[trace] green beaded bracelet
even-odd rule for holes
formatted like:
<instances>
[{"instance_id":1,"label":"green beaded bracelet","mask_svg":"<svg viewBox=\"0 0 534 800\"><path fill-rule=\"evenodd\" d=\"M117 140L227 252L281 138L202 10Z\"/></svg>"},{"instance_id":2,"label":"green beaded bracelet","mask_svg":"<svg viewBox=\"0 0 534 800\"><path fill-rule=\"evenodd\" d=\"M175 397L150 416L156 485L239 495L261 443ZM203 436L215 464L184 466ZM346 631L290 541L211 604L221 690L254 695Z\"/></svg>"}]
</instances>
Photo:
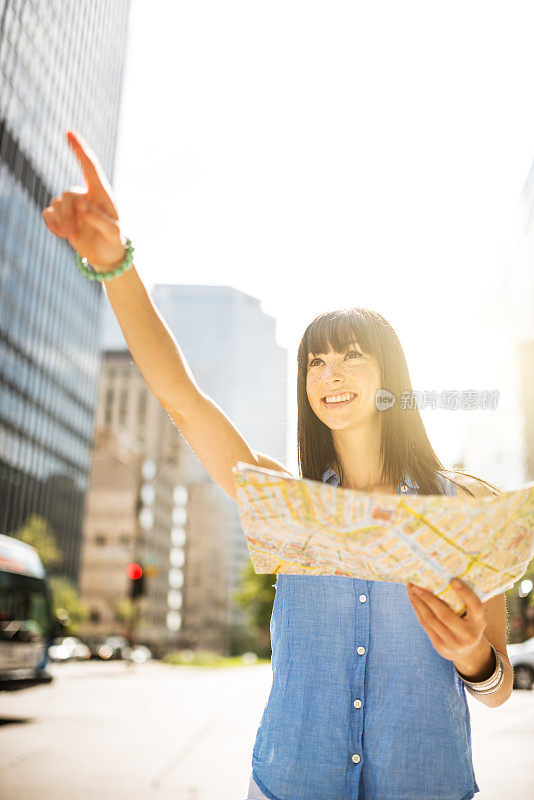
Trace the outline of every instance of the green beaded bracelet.
<instances>
[{"instance_id":1,"label":"green beaded bracelet","mask_svg":"<svg viewBox=\"0 0 534 800\"><path fill-rule=\"evenodd\" d=\"M88 262L86 257L82 258L76 251L76 263L81 273L91 280L96 280L100 281L107 280L111 280L113 277L118 276L130 268L134 250L131 241L128 237L126 240L126 253L122 262L113 270L105 272L99 272L88 267Z\"/></svg>"}]
</instances>

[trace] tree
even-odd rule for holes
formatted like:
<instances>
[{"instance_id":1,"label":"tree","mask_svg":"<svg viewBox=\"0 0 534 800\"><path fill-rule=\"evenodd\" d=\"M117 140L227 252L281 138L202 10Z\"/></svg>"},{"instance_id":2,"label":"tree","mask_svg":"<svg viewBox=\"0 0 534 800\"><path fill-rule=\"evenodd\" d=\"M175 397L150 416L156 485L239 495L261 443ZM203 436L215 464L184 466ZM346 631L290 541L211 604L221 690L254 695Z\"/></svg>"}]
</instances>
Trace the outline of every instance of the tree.
<instances>
[{"instance_id":1,"label":"tree","mask_svg":"<svg viewBox=\"0 0 534 800\"><path fill-rule=\"evenodd\" d=\"M89 608L81 601L79 593L76 587L67 577L59 576L48 577L48 583L52 597L53 614L63 622L65 635L73 635L77 634L82 624L89 617ZM33 513L22 527L10 535L30 545L36 549L46 570L59 565L63 563L63 555L61 549L57 545L54 533L46 519Z\"/></svg>"},{"instance_id":2,"label":"tree","mask_svg":"<svg viewBox=\"0 0 534 800\"><path fill-rule=\"evenodd\" d=\"M114 601L113 608L116 620L121 624L126 631L126 636L130 644L133 644L133 631L137 629L142 620L138 602L130 597L121 597Z\"/></svg>"},{"instance_id":3,"label":"tree","mask_svg":"<svg viewBox=\"0 0 534 800\"><path fill-rule=\"evenodd\" d=\"M276 578L276 574L256 574L251 560L249 561L241 572L241 581L239 590L234 595L234 599L240 607L245 610L249 630L257 642L258 655L268 659L271 655L269 624L275 595L274 583Z\"/></svg>"},{"instance_id":4,"label":"tree","mask_svg":"<svg viewBox=\"0 0 534 800\"><path fill-rule=\"evenodd\" d=\"M36 549L46 570L62 563L63 557L61 550L57 547L55 536L47 520L33 513L22 527L10 535L30 545Z\"/></svg>"},{"instance_id":5,"label":"tree","mask_svg":"<svg viewBox=\"0 0 534 800\"><path fill-rule=\"evenodd\" d=\"M68 578L60 576L54 576L49 578L49 584L52 596L53 614L65 622L65 635L76 635L79 631L82 625L87 619L89 615L89 609L87 605L81 601L78 591Z\"/></svg>"},{"instance_id":6,"label":"tree","mask_svg":"<svg viewBox=\"0 0 534 800\"><path fill-rule=\"evenodd\" d=\"M530 580L534 586L534 559L532 559L528 566L524 575L516 583L512 588L506 591L506 595L509 625L510 643L521 641L534 635L534 614L533 610L534 604L534 590L532 590L524 596L520 595L521 582Z\"/></svg>"}]
</instances>

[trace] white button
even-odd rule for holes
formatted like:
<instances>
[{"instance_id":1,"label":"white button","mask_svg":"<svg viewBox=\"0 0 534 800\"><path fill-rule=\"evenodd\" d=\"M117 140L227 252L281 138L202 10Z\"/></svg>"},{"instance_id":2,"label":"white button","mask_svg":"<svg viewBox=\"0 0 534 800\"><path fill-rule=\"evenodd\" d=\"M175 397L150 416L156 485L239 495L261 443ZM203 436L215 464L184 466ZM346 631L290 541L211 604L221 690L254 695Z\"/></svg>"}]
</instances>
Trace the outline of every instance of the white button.
<instances>
[{"instance_id":1,"label":"white button","mask_svg":"<svg viewBox=\"0 0 534 800\"><path fill-rule=\"evenodd\" d=\"M367 598L366 595L362 594L359 597L360 602L362 603L366 602Z\"/></svg>"},{"instance_id":2,"label":"white button","mask_svg":"<svg viewBox=\"0 0 534 800\"><path fill-rule=\"evenodd\" d=\"M402 484L400 488L401 490L401 492L406 493L407 491L407 486L404 484Z\"/></svg>"},{"instance_id":3,"label":"white button","mask_svg":"<svg viewBox=\"0 0 534 800\"><path fill-rule=\"evenodd\" d=\"M354 707L358 709L361 708L362 704L360 700L358 699L354 701Z\"/></svg>"},{"instance_id":4,"label":"white button","mask_svg":"<svg viewBox=\"0 0 534 800\"><path fill-rule=\"evenodd\" d=\"M365 647L361 646L360 645L357 649L357 653L360 655L363 655L365 652Z\"/></svg>"},{"instance_id":5,"label":"white button","mask_svg":"<svg viewBox=\"0 0 534 800\"><path fill-rule=\"evenodd\" d=\"M358 763L360 762L360 757L358 754L354 754L352 757L352 761L357 764Z\"/></svg>"}]
</instances>

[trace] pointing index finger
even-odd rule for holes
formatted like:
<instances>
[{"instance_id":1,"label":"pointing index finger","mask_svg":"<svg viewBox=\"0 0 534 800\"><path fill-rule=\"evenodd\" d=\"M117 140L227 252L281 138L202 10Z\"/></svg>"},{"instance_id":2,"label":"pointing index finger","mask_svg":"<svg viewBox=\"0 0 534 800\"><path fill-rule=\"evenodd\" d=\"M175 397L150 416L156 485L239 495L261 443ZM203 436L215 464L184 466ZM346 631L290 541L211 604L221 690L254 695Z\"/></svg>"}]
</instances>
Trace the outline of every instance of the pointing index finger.
<instances>
[{"instance_id":1,"label":"pointing index finger","mask_svg":"<svg viewBox=\"0 0 534 800\"><path fill-rule=\"evenodd\" d=\"M66 136L80 163L89 189L102 189L106 190L106 180L101 172L99 162L97 156L87 144L82 139L79 135L68 129Z\"/></svg>"}]
</instances>

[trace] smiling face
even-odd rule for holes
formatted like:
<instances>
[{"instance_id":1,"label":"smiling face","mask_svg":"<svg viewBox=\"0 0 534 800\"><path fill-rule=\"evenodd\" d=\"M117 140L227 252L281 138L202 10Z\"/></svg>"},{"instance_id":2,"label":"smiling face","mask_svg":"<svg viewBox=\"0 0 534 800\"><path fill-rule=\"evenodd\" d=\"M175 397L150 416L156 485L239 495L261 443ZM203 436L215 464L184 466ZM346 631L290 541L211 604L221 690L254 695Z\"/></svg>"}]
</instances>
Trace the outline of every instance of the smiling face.
<instances>
[{"instance_id":1,"label":"smiling face","mask_svg":"<svg viewBox=\"0 0 534 800\"><path fill-rule=\"evenodd\" d=\"M376 393L381 386L381 377L379 365L376 359L369 354L364 354L361 347L355 342L346 347L346 352L308 353L306 381L306 391L311 408L319 419L331 429L344 429L355 423L361 424L364 420L376 419L378 412L376 406ZM336 403L327 401L336 397Z\"/></svg>"}]
</instances>

